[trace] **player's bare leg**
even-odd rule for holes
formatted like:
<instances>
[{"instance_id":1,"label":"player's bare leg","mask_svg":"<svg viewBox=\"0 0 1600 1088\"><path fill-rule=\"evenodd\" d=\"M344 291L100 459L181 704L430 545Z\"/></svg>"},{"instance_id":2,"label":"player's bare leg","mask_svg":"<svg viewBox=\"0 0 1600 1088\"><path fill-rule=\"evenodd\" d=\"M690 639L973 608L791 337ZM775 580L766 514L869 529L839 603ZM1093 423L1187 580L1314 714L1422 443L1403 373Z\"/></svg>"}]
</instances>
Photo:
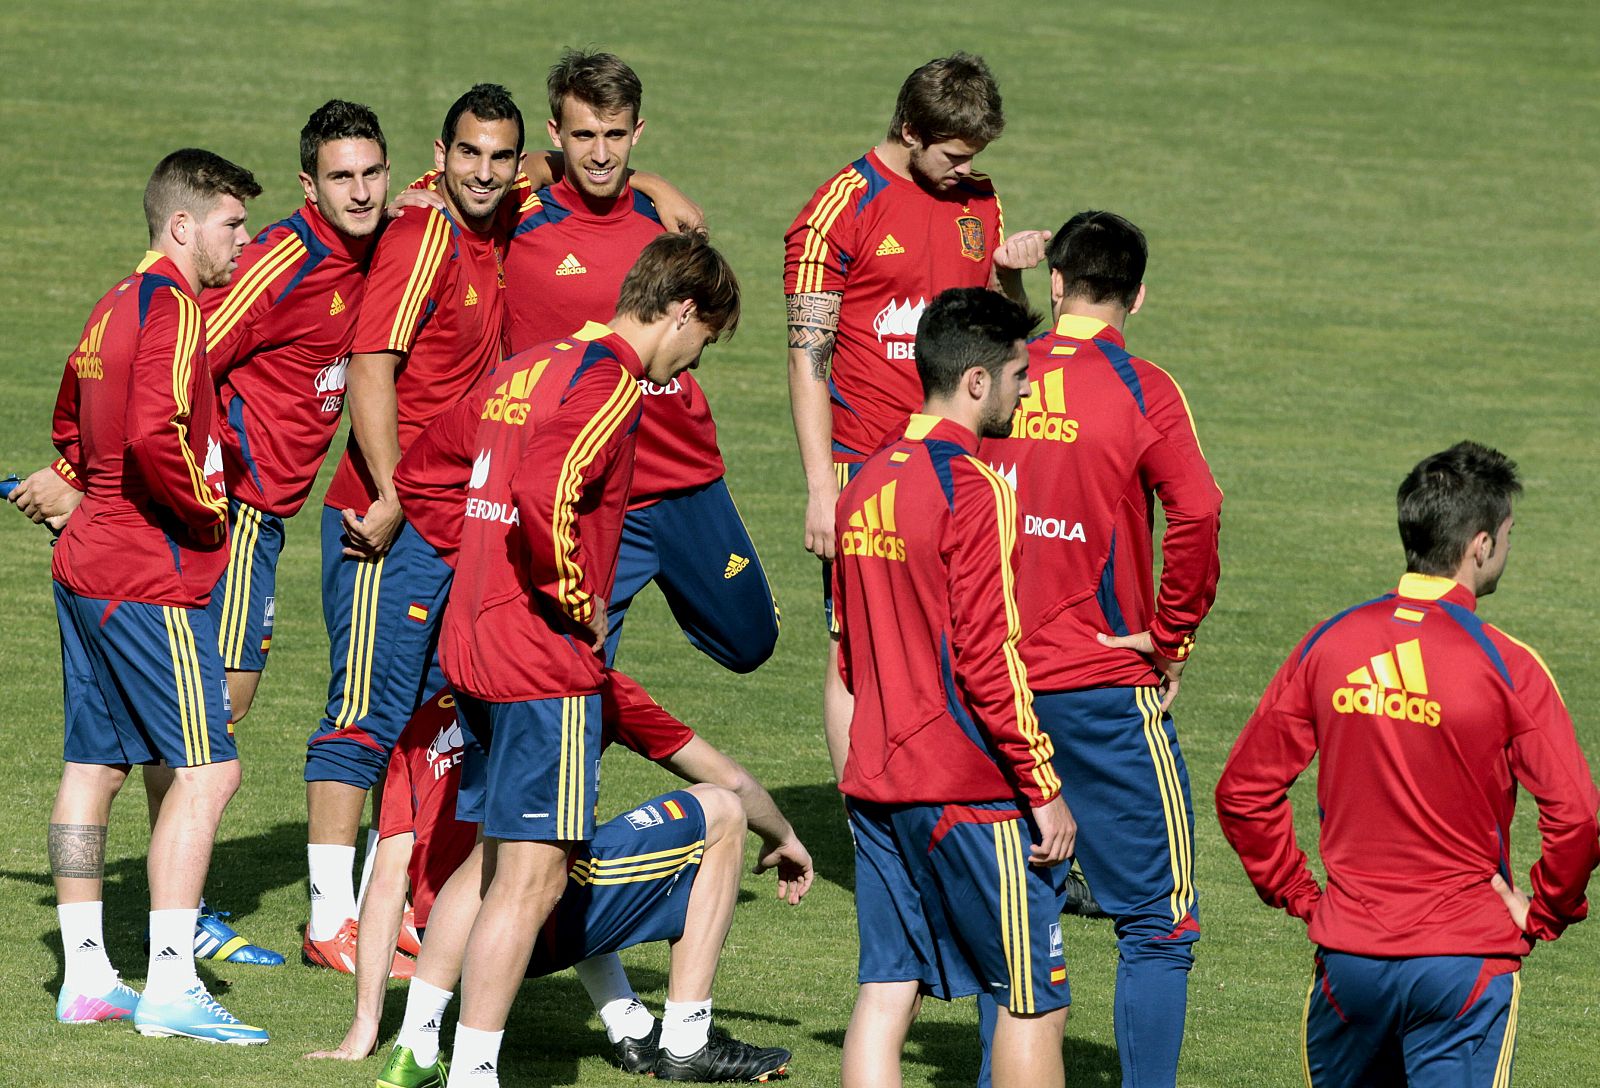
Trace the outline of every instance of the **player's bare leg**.
<instances>
[{"instance_id":1,"label":"player's bare leg","mask_svg":"<svg viewBox=\"0 0 1600 1088\"><path fill-rule=\"evenodd\" d=\"M261 675L260 671L238 671L228 670L226 674L231 707L231 722L238 723L245 715L251 706ZM143 765L143 774L150 825L154 828L159 817L161 803L173 783L173 770L163 762Z\"/></svg>"},{"instance_id":2,"label":"player's bare leg","mask_svg":"<svg viewBox=\"0 0 1600 1088\"><path fill-rule=\"evenodd\" d=\"M824 682L824 718L825 736L836 781L842 780L845 761L848 751L850 721L853 714L854 698L845 686L839 671L840 640L831 636Z\"/></svg>"},{"instance_id":3,"label":"player's bare leg","mask_svg":"<svg viewBox=\"0 0 1600 1088\"><path fill-rule=\"evenodd\" d=\"M210 862L213 845L223 811L240 784L240 765L236 759L225 762L174 769L172 785L162 803L159 818L152 829L148 865L152 910L197 908Z\"/></svg>"},{"instance_id":4,"label":"player's bare leg","mask_svg":"<svg viewBox=\"0 0 1600 1088\"><path fill-rule=\"evenodd\" d=\"M700 804L706 821L706 847L688 900L682 936L671 944L667 1000L673 1002L709 1001L720 955L731 924L739 887L746 823L742 806L736 794L719 787L698 785L688 788Z\"/></svg>"},{"instance_id":5,"label":"player's bare leg","mask_svg":"<svg viewBox=\"0 0 1600 1088\"><path fill-rule=\"evenodd\" d=\"M914 981L861 984L844 1040L841 1088L897 1088L902 1084L901 1055L907 1034L920 1009L919 983Z\"/></svg>"},{"instance_id":6,"label":"player's bare leg","mask_svg":"<svg viewBox=\"0 0 1600 1088\"><path fill-rule=\"evenodd\" d=\"M142 770L150 826L153 832L159 818L162 802L170 789L174 779L173 770L164 762L143 765Z\"/></svg>"},{"instance_id":7,"label":"player's bare leg","mask_svg":"<svg viewBox=\"0 0 1600 1088\"><path fill-rule=\"evenodd\" d=\"M356 918L355 887L352 875L354 852L368 791L362 787L331 780L307 782L308 856L312 889L312 914L308 931L308 941L328 941L334 939L346 920Z\"/></svg>"},{"instance_id":8,"label":"player's bare leg","mask_svg":"<svg viewBox=\"0 0 1600 1088\"><path fill-rule=\"evenodd\" d=\"M226 674L231 708L231 721L236 724L243 719L251 708L261 677L261 670L227 670Z\"/></svg>"},{"instance_id":9,"label":"player's bare leg","mask_svg":"<svg viewBox=\"0 0 1600 1088\"><path fill-rule=\"evenodd\" d=\"M484 843L481 837L471 852L441 888L429 913L428 923L414 977L441 989L453 991L460 979L467 940L477 916L491 874L485 871Z\"/></svg>"},{"instance_id":10,"label":"player's bare leg","mask_svg":"<svg viewBox=\"0 0 1600 1088\"><path fill-rule=\"evenodd\" d=\"M1069 1008L1063 1007L1046 1013L1031 1015L1016 1014L1001 1005L995 1032L992 1062L992 1083L995 1088L1061 1088L1064 1084L1064 1067L1062 1057L1062 1041Z\"/></svg>"},{"instance_id":11,"label":"player's bare leg","mask_svg":"<svg viewBox=\"0 0 1600 1088\"><path fill-rule=\"evenodd\" d=\"M48 845L57 905L101 901L103 892L104 851L111 805L127 775L129 767L86 764L69 762L65 764L49 822Z\"/></svg>"}]
</instances>

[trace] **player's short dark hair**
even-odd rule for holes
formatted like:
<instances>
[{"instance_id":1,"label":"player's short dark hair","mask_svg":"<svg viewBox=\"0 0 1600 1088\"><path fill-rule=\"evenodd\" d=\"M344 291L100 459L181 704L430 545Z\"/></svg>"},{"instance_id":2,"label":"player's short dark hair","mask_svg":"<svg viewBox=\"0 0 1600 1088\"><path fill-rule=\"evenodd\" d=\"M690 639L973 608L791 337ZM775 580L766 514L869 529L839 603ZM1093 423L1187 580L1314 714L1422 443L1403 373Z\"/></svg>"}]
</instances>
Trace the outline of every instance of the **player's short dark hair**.
<instances>
[{"instance_id":1,"label":"player's short dark hair","mask_svg":"<svg viewBox=\"0 0 1600 1088\"><path fill-rule=\"evenodd\" d=\"M608 52L588 52L568 47L548 72L547 89L552 118L559 126L563 101L570 96L588 105L600 114L609 114L626 109L631 110L633 122L638 122L642 105L642 83L634 71L618 57Z\"/></svg>"},{"instance_id":2,"label":"player's short dark hair","mask_svg":"<svg viewBox=\"0 0 1600 1088\"><path fill-rule=\"evenodd\" d=\"M322 145L338 140L351 139L371 140L377 143L383 156L387 158L386 141L375 112L365 105L333 98L312 112L300 134L300 159L302 171L311 176L316 175L318 154Z\"/></svg>"},{"instance_id":3,"label":"player's short dark hair","mask_svg":"<svg viewBox=\"0 0 1600 1088\"><path fill-rule=\"evenodd\" d=\"M458 98L447 111L441 130L441 141L447 150L454 144L459 120L464 113L470 113L480 121L513 120L517 125L516 151L520 155L523 149L525 132L523 118L509 91L502 84L478 83Z\"/></svg>"},{"instance_id":4,"label":"player's short dark hair","mask_svg":"<svg viewBox=\"0 0 1600 1088\"><path fill-rule=\"evenodd\" d=\"M1448 577L1454 574L1478 532L1494 535L1511 514L1512 499L1523 491L1515 463L1498 451L1470 441L1463 441L1418 463L1401 484L1397 496L1399 532L1405 551L1408 572Z\"/></svg>"},{"instance_id":5,"label":"player's short dark hair","mask_svg":"<svg viewBox=\"0 0 1600 1088\"><path fill-rule=\"evenodd\" d=\"M1125 309L1132 308L1143 280L1148 256L1147 242L1144 233L1126 218L1108 211L1089 210L1073 215L1050 239L1045 252L1049 267L1061 274L1067 298L1079 298L1094 304L1115 302Z\"/></svg>"},{"instance_id":6,"label":"player's short dark hair","mask_svg":"<svg viewBox=\"0 0 1600 1088\"><path fill-rule=\"evenodd\" d=\"M616 312L648 323L665 315L673 304L688 299L694 302L699 320L718 333L718 338L735 330L740 314L740 285L730 264L701 231L659 234L642 251L621 285Z\"/></svg>"},{"instance_id":7,"label":"player's short dark hair","mask_svg":"<svg viewBox=\"0 0 1600 1088\"><path fill-rule=\"evenodd\" d=\"M889 139L899 141L907 125L924 145L959 138L969 143L986 144L999 137L1005 125L1000 92L992 74L982 57L959 51L949 56L932 60L912 72L901 86L888 132Z\"/></svg>"},{"instance_id":8,"label":"player's short dark hair","mask_svg":"<svg viewBox=\"0 0 1600 1088\"><path fill-rule=\"evenodd\" d=\"M148 181L143 200L150 238L153 243L173 213L182 210L201 218L210 211L220 197L227 195L243 201L260 195L261 188L251 172L210 151L186 147L173 152L159 162Z\"/></svg>"},{"instance_id":9,"label":"player's short dark hair","mask_svg":"<svg viewBox=\"0 0 1600 1088\"><path fill-rule=\"evenodd\" d=\"M924 311L918 323L915 344L916 365L925 398L951 394L959 387L963 374L979 365L995 376L1014 355L1017 342L1026 339L1039 322L1039 316L1003 294L985 288L970 287L949 289L938 295Z\"/></svg>"}]
</instances>

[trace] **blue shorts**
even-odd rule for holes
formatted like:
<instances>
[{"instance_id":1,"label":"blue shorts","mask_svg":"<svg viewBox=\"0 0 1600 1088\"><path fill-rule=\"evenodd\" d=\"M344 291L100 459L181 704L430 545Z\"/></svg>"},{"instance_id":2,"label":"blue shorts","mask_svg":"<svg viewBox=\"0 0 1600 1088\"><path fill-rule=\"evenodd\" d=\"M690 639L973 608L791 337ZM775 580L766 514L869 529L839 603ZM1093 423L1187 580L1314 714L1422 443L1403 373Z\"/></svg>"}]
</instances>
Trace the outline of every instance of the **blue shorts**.
<instances>
[{"instance_id":1,"label":"blue shorts","mask_svg":"<svg viewBox=\"0 0 1600 1088\"><path fill-rule=\"evenodd\" d=\"M377 560L343 557L340 511L324 507L322 519L323 610L330 646L330 684L326 714L308 739L304 780L341 782L368 789L382 777L397 739L423 698L446 684L436 658L439 626L453 571L408 523L403 526L389 551Z\"/></svg>"},{"instance_id":2,"label":"blue shorts","mask_svg":"<svg viewBox=\"0 0 1600 1088\"><path fill-rule=\"evenodd\" d=\"M822 565L822 584L824 619L831 637L837 641L842 631L839 620L834 613L832 587L832 561L825 561ZM841 491L861 470L865 462L835 462L834 468L838 484ZM836 451L843 448L836 445Z\"/></svg>"},{"instance_id":3,"label":"blue shorts","mask_svg":"<svg viewBox=\"0 0 1600 1088\"><path fill-rule=\"evenodd\" d=\"M236 760L237 750L231 734L226 680L210 618L205 610L83 597L56 583L54 589L62 642L65 724L64 759L70 763L126 765L164 760L175 768Z\"/></svg>"},{"instance_id":4,"label":"blue shorts","mask_svg":"<svg viewBox=\"0 0 1600 1088\"><path fill-rule=\"evenodd\" d=\"M749 673L771 657L779 632L779 620L770 585L748 532L732 500L724 480L719 479L698 489L676 494L625 515L615 582L608 614L607 663L613 663L625 618L634 597L653 580L666 598L675 620L693 646L722 666L738 673Z\"/></svg>"},{"instance_id":5,"label":"blue shorts","mask_svg":"<svg viewBox=\"0 0 1600 1088\"><path fill-rule=\"evenodd\" d=\"M483 701L457 692L457 712L463 728L464 752L456 813L459 821L482 824L484 838L521 841L573 842L590 840L594 833L601 752L601 698L599 694L504 703Z\"/></svg>"},{"instance_id":6,"label":"blue shorts","mask_svg":"<svg viewBox=\"0 0 1600 1088\"><path fill-rule=\"evenodd\" d=\"M1496 1088L1510 1084L1520 995L1519 960L1455 956L1379 959L1324 950L1319 952L1306 1008L1305 1057L1308 1084L1316 1088L1351 1088L1388 1085L1433 1088Z\"/></svg>"},{"instance_id":7,"label":"blue shorts","mask_svg":"<svg viewBox=\"0 0 1600 1088\"><path fill-rule=\"evenodd\" d=\"M284 519L231 499L229 503L230 556L227 569L214 588L207 608L218 635L218 646L225 669L232 671L262 671L269 653L275 616L275 573L284 542Z\"/></svg>"},{"instance_id":8,"label":"blue shorts","mask_svg":"<svg viewBox=\"0 0 1600 1088\"><path fill-rule=\"evenodd\" d=\"M689 791L672 791L649 801L597 828L592 841L574 855L564 893L540 933L527 971L529 977L551 974L589 958L650 942L675 940L683 934L688 903L705 845L705 817L697 800Z\"/></svg>"},{"instance_id":9,"label":"blue shorts","mask_svg":"<svg viewBox=\"0 0 1600 1088\"><path fill-rule=\"evenodd\" d=\"M1064 901L1064 865L1045 870L1027 864L1028 845L1035 841L1034 831L1013 803L882 805L847 797L846 806L855 842L855 888L860 946L859 981L863 983L918 981L923 992L945 1000L986 992L1018 1014L1044 1013L1070 1004L1059 917Z\"/></svg>"}]
</instances>

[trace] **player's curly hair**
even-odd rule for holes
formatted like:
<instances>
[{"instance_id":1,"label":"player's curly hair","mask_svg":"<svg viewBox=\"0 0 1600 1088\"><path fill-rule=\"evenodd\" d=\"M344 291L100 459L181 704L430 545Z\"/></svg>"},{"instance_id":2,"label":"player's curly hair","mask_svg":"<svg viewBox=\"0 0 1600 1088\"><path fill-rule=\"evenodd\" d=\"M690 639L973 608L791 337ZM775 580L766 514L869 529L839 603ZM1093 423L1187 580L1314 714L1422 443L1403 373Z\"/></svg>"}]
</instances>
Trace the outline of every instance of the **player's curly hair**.
<instances>
[{"instance_id":1,"label":"player's curly hair","mask_svg":"<svg viewBox=\"0 0 1600 1088\"><path fill-rule=\"evenodd\" d=\"M986 144L999 137L1005 125L1000 92L991 71L980 56L959 51L949 56L932 60L912 72L902 84L888 131L890 140L903 141L906 127L925 145L956 138L977 145Z\"/></svg>"},{"instance_id":2,"label":"player's curly hair","mask_svg":"<svg viewBox=\"0 0 1600 1088\"><path fill-rule=\"evenodd\" d=\"M464 113L470 113L480 121L513 120L517 127L516 153L521 155L524 143L525 131L523 116L506 87L498 84L478 83L456 100L448 110L441 128L440 140L447 149L453 145L459 120Z\"/></svg>"},{"instance_id":3,"label":"player's curly hair","mask_svg":"<svg viewBox=\"0 0 1600 1088\"><path fill-rule=\"evenodd\" d=\"M642 105L642 83L632 68L613 54L605 52L588 52L568 47L548 72L547 89L552 120L560 124L563 100L570 96L590 106L599 114L611 114L625 109L631 110L633 122L638 122Z\"/></svg>"},{"instance_id":4,"label":"player's curly hair","mask_svg":"<svg viewBox=\"0 0 1600 1088\"><path fill-rule=\"evenodd\" d=\"M346 139L370 140L377 143L383 156L387 157L386 141L375 112L365 105L344 100L333 99L318 107L309 117L300 134L300 159L302 171L308 175L316 176L318 151L326 143Z\"/></svg>"},{"instance_id":5,"label":"player's curly hair","mask_svg":"<svg viewBox=\"0 0 1600 1088\"><path fill-rule=\"evenodd\" d=\"M647 323L664 316L675 303L692 299L700 321L717 333L718 340L733 333L740 317L740 286L729 262L710 242L703 231L658 234L643 250L621 285L616 312Z\"/></svg>"},{"instance_id":6,"label":"player's curly hair","mask_svg":"<svg viewBox=\"0 0 1600 1088\"><path fill-rule=\"evenodd\" d=\"M210 151L193 148L184 148L171 153L161 160L151 175L144 194L143 204L151 241L155 241L173 214L181 210L203 219L221 196L228 195L243 201L259 196L262 190L251 172Z\"/></svg>"},{"instance_id":7,"label":"player's curly hair","mask_svg":"<svg viewBox=\"0 0 1600 1088\"><path fill-rule=\"evenodd\" d=\"M1015 355L1018 342L1025 340L1040 321L1040 316L1002 294L982 287L945 289L927 306L917 324L914 358L925 397L946 396L956 391L964 374L974 367L982 367L995 376Z\"/></svg>"},{"instance_id":8,"label":"player's curly hair","mask_svg":"<svg viewBox=\"0 0 1600 1088\"><path fill-rule=\"evenodd\" d=\"M1486 532L1492 539L1511 513L1512 500L1523 491L1516 464L1499 451L1471 441L1463 441L1418 463L1408 474L1397 493L1399 531L1409 572L1446 577L1455 574L1477 535Z\"/></svg>"}]
</instances>

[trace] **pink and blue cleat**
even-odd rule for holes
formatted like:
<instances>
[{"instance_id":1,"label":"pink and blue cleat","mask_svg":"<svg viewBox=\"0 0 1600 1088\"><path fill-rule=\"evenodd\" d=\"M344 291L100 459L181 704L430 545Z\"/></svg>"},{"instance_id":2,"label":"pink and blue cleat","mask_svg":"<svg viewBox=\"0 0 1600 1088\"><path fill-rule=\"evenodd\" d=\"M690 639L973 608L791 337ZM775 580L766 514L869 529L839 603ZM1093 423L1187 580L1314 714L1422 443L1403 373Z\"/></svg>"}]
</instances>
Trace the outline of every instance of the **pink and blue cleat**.
<instances>
[{"instance_id":1,"label":"pink and blue cleat","mask_svg":"<svg viewBox=\"0 0 1600 1088\"><path fill-rule=\"evenodd\" d=\"M64 986L59 994L56 1013L58 1021L65 1024L84 1024L126 1019L134 1014L140 1002L140 994L126 985L118 977L106 992L96 995L78 992Z\"/></svg>"}]
</instances>

